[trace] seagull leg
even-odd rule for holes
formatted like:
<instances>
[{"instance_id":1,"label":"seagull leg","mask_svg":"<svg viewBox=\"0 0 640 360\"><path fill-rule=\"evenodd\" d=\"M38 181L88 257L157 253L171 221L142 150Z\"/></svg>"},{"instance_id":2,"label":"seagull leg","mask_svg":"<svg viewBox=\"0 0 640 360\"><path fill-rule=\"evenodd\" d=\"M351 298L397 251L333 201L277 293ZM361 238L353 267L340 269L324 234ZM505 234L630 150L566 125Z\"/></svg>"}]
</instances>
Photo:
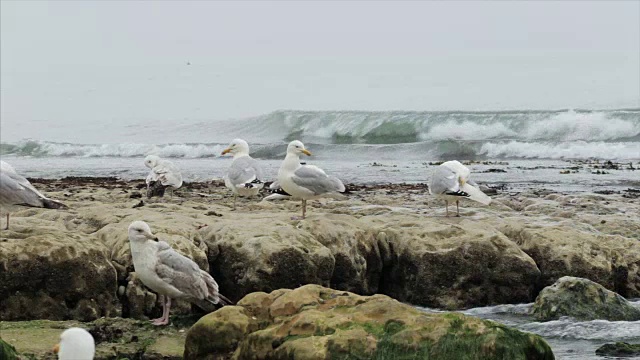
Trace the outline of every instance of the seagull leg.
<instances>
[{"instance_id":1,"label":"seagull leg","mask_svg":"<svg viewBox=\"0 0 640 360\"><path fill-rule=\"evenodd\" d=\"M162 325L166 325L169 324L170 316L171 298L167 296L166 309L166 315L164 315L164 319Z\"/></svg>"},{"instance_id":2,"label":"seagull leg","mask_svg":"<svg viewBox=\"0 0 640 360\"><path fill-rule=\"evenodd\" d=\"M169 315L171 303L171 298L167 297L169 296L164 297L164 295L162 299L163 303L163 314L161 318L156 319L152 321L152 324L158 326L163 325L167 325L169 322Z\"/></svg>"},{"instance_id":3,"label":"seagull leg","mask_svg":"<svg viewBox=\"0 0 640 360\"><path fill-rule=\"evenodd\" d=\"M446 217L450 216L447 214L449 214L448 211L448 200L445 200L446 206Z\"/></svg>"},{"instance_id":4,"label":"seagull leg","mask_svg":"<svg viewBox=\"0 0 640 360\"><path fill-rule=\"evenodd\" d=\"M460 217L459 210L459 200L456 200L457 215L455 216Z\"/></svg>"},{"instance_id":5,"label":"seagull leg","mask_svg":"<svg viewBox=\"0 0 640 360\"><path fill-rule=\"evenodd\" d=\"M297 216L293 216L292 215L291 220L301 220L305 219L306 213L306 200L302 200L302 217Z\"/></svg>"},{"instance_id":6,"label":"seagull leg","mask_svg":"<svg viewBox=\"0 0 640 360\"><path fill-rule=\"evenodd\" d=\"M162 304L163 310L163 315L159 318L158 318L151 320L152 324L157 325L164 319L164 317L166 310L165 296L163 295L159 295L160 300Z\"/></svg>"},{"instance_id":7,"label":"seagull leg","mask_svg":"<svg viewBox=\"0 0 640 360\"><path fill-rule=\"evenodd\" d=\"M302 200L302 219L305 219L306 215L306 200Z\"/></svg>"},{"instance_id":8,"label":"seagull leg","mask_svg":"<svg viewBox=\"0 0 640 360\"><path fill-rule=\"evenodd\" d=\"M6 228L5 226L4 230L9 230L9 223L10 215L8 212L6 216L7 221Z\"/></svg>"},{"instance_id":9,"label":"seagull leg","mask_svg":"<svg viewBox=\"0 0 640 360\"><path fill-rule=\"evenodd\" d=\"M237 194L234 193L233 203L232 206L232 210L236 210L236 206Z\"/></svg>"}]
</instances>

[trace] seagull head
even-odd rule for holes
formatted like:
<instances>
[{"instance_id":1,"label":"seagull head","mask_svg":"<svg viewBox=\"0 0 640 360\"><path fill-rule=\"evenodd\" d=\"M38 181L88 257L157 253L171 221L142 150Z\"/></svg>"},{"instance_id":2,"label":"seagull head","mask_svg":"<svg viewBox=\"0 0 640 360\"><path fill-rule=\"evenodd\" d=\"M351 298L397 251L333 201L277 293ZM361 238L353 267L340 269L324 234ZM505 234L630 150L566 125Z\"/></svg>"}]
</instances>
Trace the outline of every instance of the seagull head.
<instances>
[{"instance_id":1,"label":"seagull head","mask_svg":"<svg viewBox=\"0 0 640 360\"><path fill-rule=\"evenodd\" d=\"M249 146L247 142L241 139L234 139L229 145L227 148L222 151L221 155L225 155L225 154L229 153L235 156L236 155L248 155L249 153Z\"/></svg>"},{"instance_id":2,"label":"seagull head","mask_svg":"<svg viewBox=\"0 0 640 360\"><path fill-rule=\"evenodd\" d=\"M151 230L148 224L142 221L135 221L130 224L128 230L128 234L130 242L144 242L148 240L157 241L159 240L155 235L151 233Z\"/></svg>"},{"instance_id":3,"label":"seagull head","mask_svg":"<svg viewBox=\"0 0 640 360\"><path fill-rule=\"evenodd\" d=\"M158 163L160 159L158 156L154 155L149 155L144 159L145 166L151 169L153 169Z\"/></svg>"},{"instance_id":4,"label":"seagull head","mask_svg":"<svg viewBox=\"0 0 640 360\"><path fill-rule=\"evenodd\" d=\"M304 155L310 156L313 154L307 150L302 142L298 140L293 140L295 141L290 142L287 148L287 154L294 154L298 156L301 154L306 154Z\"/></svg>"},{"instance_id":5,"label":"seagull head","mask_svg":"<svg viewBox=\"0 0 640 360\"><path fill-rule=\"evenodd\" d=\"M54 346L53 351L58 354L58 359L63 360L80 359L87 360L91 360L94 358L95 350L95 344L94 339L90 333L84 329L75 327L65 330L60 336L60 342Z\"/></svg>"}]
</instances>

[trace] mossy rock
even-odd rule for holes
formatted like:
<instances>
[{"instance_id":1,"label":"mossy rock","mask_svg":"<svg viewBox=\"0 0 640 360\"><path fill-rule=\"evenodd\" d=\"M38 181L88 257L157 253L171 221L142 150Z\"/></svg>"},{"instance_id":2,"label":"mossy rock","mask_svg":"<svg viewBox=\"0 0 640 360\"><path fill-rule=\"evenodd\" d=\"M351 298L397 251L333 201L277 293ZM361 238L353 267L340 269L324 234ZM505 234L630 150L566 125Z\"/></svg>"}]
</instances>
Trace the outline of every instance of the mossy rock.
<instances>
[{"instance_id":1,"label":"mossy rock","mask_svg":"<svg viewBox=\"0 0 640 360\"><path fill-rule=\"evenodd\" d=\"M610 343L603 345L596 350L596 355L602 356L613 357L631 357L640 356L640 344L631 344L624 342L616 342L616 344Z\"/></svg>"},{"instance_id":2,"label":"mossy rock","mask_svg":"<svg viewBox=\"0 0 640 360\"><path fill-rule=\"evenodd\" d=\"M95 321L86 323L74 321L59 321L39 320L20 322L0 322L1 333L7 339L12 339L12 343L20 354L21 358L30 359L54 360L58 358L51 350L54 345L60 341L60 334L66 329L72 327L81 327L86 329L93 335L96 345L95 360L129 359L166 360L181 360L184 347L185 331L176 326L160 327L154 326L146 321L118 318L102 318ZM4 360L8 358L0 356L0 360ZM2 349L2 343L0 339L0 349Z\"/></svg>"},{"instance_id":3,"label":"mossy rock","mask_svg":"<svg viewBox=\"0 0 640 360\"><path fill-rule=\"evenodd\" d=\"M317 285L306 285L294 290L281 289L269 293L251 293L239 301L237 306L228 306L202 317L188 332L185 345L184 360L196 360L230 358L238 360L247 359L342 359L346 360L375 359L474 359L552 360L554 356L548 344L539 336L515 330L491 321L483 320L458 313L436 314L427 313L383 295L361 296L348 292L333 290Z\"/></svg>"},{"instance_id":4,"label":"mossy rock","mask_svg":"<svg viewBox=\"0 0 640 360\"><path fill-rule=\"evenodd\" d=\"M533 307L533 314L537 320L544 321L554 320L564 316L569 316L581 320L595 320L599 319L613 321L640 321L640 310L632 305L628 301L618 294L608 290L599 284L587 279L566 276L561 278L554 284L543 289L537 297Z\"/></svg>"},{"instance_id":5,"label":"mossy rock","mask_svg":"<svg viewBox=\"0 0 640 360\"><path fill-rule=\"evenodd\" d=\"M0 360L16 360L17 358L17 353L15 348L0 338Z\"/></svg>"}]
</instances>

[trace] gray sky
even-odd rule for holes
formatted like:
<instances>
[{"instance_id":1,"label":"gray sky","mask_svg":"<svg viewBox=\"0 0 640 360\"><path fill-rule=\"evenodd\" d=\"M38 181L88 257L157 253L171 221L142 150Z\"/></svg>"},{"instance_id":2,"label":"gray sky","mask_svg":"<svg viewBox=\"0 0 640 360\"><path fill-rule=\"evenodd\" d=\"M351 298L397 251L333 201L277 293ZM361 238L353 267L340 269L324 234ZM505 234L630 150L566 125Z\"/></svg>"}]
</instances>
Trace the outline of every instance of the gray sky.
<instances>
[{"instance_id":1,"label":"gray sky","mask_svg":"<svg viewBox=\"0 0 640 360\"><path fill-rule=\"evenodd\" d=\"M627 107L640 107L640 1L492 2L244 2L96 1L47 2L2 0L1 5L1 119L4 128L39 120L64 125L86 122L122 122L179 119L190 121L250 116L281 109L328 110L465 110Z\"/></svg>"}]
</instances>

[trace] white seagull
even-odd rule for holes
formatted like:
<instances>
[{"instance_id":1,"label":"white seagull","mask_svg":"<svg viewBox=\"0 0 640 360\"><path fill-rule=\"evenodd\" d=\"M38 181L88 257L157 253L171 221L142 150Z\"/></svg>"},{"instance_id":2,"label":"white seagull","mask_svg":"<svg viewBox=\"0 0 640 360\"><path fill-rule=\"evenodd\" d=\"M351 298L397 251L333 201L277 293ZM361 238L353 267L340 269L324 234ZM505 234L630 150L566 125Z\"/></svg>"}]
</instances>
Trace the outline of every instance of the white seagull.
<instances>
[{"instance_id":1,"label":"white seagull","mask_svg":"<svg viewBox=\"0 0 640 360\"><path fill-rule=\"evenodd\" d=\"M85 329L74 327L75 328L70 328L62 332L60 336L60 342L54 346L53 351L58 354L58 360L93 360L95 353L95 344L93 336Z\"/></svg>"},{"instance_id":2,"label":"white seagull","mask_svg":"<svg viewBox=\"0 0 640 360\"><path fill-rule=\"evenodd\" d=\"M6 213L7 224L5 230L9 230L10 212L26 207L34 207L54 209L67 208L64 204L48 198L41 193L24 177L16 173L15 169L9 164L4 161L0 161L0 213Z\"/></svg>"},{"instance_id":3,"label":"white seagull","mask_svg":"<svg viewBox=\"0 0 640 360\"><path fill-rule=\"evenodd\" d=\"M166 242L159 241L157 237L151 233L150 227L143 221L135 221L128 227L128 233L135 272L143 283L152 290L161 295L163 307L163 313L162 317L152 320L153 325L165 325L169 323L169 316L172 298L183 298L196 303L222 304L223 305L232 304L232 302L218 292L218 285L211 275L200 269L195 262L172 249Z\"/></svg>"},{"instance_id":4,"label":"white seagull","mask_svg":"<svg viewBox=\"0 0 640 360\"><path fill-rule=\"evenodd\" d=\"M429 193L445 199L446 205L446 217L449 213L448 210L449 200L456 202L457 216L460 216L459 211L459 199L466 198L488 205L491 203L491 198L482 192L473 181L469 180L470 172L469 168L454 160L445 162L435 168L429 186Z\"/></svg>"},{"instance_id":5,"label":"white seagull","mask_svg":"<svg viewBox=\"0 0 640 360\"><path fill-rule=\"evenodd\" d=\"M259 162L249 155L249 146L247 142L241 139L234 139L227 148L222 151L221 156L229 153L233 155L233 160L225 176L225 186L231 190L234 194L233 209L235 209L236 200L238 195L244 197L256 196L263 187L262 176L263 172Z\"/></svg>"},{"instance_id":6,"label":"white seagull","mask_svg":"<svg viewBox=\"0 0 640 360\"><path fill-rule=\"evenodd\" d=\"M345 186L339 179L333 176L328 176L323 170L316 166L310 165L304 165L300 163L300 153L309 156L313 155L304 146L302 142L296 140L289 143L287 150L287 154L278 172L278 181L282 189L293 198L302 200L302 220L306 215L306 201L309 200L328 197L340 199L345 197L340 193L345 191ZM295 217L291 219L301 219Z\"/></svg>"},{"instance_id":7,"label":"white seagull","mask_svg":"<svg viewBox=\"0 0 640 360\"><path fill-rule=\"evenodd\" d=\"M147 197L149 198L156 195L160 197L164 197L166 187L171 189L171 195L173 195L173 191L181 187L183 182L182 176L178 168L170 161L162 159L155 155L148 155L144 161L145 166L151 169L146 179L147 189Z\"/></svg>"}]
</instances>

